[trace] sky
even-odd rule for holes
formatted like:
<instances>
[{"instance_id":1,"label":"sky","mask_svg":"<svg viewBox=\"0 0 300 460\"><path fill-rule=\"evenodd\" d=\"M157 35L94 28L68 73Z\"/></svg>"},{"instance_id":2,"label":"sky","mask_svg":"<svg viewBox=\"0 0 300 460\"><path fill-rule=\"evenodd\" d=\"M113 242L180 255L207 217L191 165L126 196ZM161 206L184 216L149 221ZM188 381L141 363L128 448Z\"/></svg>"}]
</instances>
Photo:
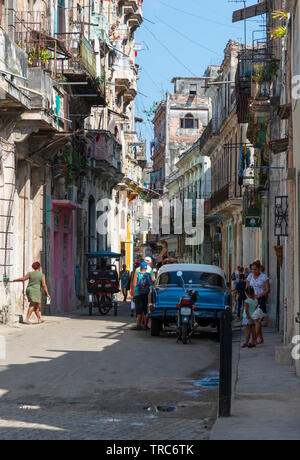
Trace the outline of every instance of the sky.
<instances>
[{"instance_id":1,"label":"sky","mask_svg":"<svg viewBox=\"0 0 300 460\"><path fill-rule=\"evenodd\" d=\"M171 80L176 76L186 77L197 76L202 76L209 65L220 65L222 61L225 47L230 38L244 43L244 22L232 23L232 15L233 11L244 7L244 2L231 2L227 0L144 0L143 5L144 22L136 33L136 43L142 45L142 50L138 52L136 62L140 67L140 79L138 83L139 94L136 98L136 116L145 119L143 124L137 123L136 131L146 139L148 144L147 148L148 158L150 154L150 142L153 138L153 124L147 120L147 116L143 111L151 108L155 102L165 99L166 89L173 93L173 87ZM247 21L247 43L252 43L253 31L262 30L262 19L252 19ZM250 6L256 3L256 0L248 0L245 5Z\"/></svg>"}]
</instances>

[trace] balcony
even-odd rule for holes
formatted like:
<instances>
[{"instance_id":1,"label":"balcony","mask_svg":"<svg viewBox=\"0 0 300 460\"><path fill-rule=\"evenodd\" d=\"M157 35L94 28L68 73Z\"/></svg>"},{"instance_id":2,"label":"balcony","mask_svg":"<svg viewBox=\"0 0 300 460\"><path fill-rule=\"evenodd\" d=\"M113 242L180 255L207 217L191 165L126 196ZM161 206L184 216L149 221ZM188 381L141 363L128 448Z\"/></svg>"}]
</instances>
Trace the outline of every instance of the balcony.
<instances>
[{"instance_id":1,"label":"balcony","mask_svg":"<svg viewBox=\"0 0 300 460\"><path fill-rule=\"evenodd\" d=\"M228 200L229 198L229 194L230 186L228 183L226 186L216 192L213 193L210 201L210 205L211 209L212 209L222 204Z\"/></svg>"},{"instance_id":2,"label":"balcony","mask_svg":"<svg viewBox=\"0 0 300 460\"><path fill-rule=\"evenodd\" d=\"M21 88L27 85L28 66L26 53L19 47L0 29L0 50L1 56L6 56L5 63L1 62L1 69L3 73L0 72L0 76L1 94L0 98L1 102L0 107L0 113L4 114L8 112L12 112L19 113L31 107L31 102L30 95Z\"/></svg>"},{"instance_id":3,"label":"balcony","mask_svg":"<svg viewBox=\"0 0 300 460\"><path fill-rule=\"evenodd\" d=\"M260 217L261 215L261 194L256 190L251 188L247 188L244 193L243 200L243 215L244 223L246 218L251 217Z\"/></svg>"},{"instance_id":4,"label":"balcony","mask_svg":"<svg viewBox=\"0 0 300 460\"><path fill-rule=\"evenodd\" d=\"M65 115L67 107L65 105L64 91L60 88L47 72L40 68L28 68L28 82L24 88L25 93L28 86L28 94L31 100L31 110L23 113L21 117L23 124L29 123L27 122L35 123L37 128L46 131L56 131L60 132L67 131L66 120Z\"/></svg>"},{"instance_id":5,"label":"balcony","mask_svg":"<svg viewBox=\"0 0 300 460\"><path fill-rule=\"evenodd\" d=\"M146 151L146 142L137 142L135 143L129 143L128 146L128 152L131 157L135 159L142 168L144 168L147 162Z\"/></svg>"},{"instance_id":6,"label":"balcony","mask_svg":"<svg viewBox=\"0 0 300 460\"><path fill-rule=\"evenodd\" d=\"M93 146L93 152L92 159L95 169L101 172L106 173L116 174L118 177L117 184L122 177L122 166L121 162L122 148L121 144L118 143L110 131L100 130L90 130L88 133L88 137L94 137Z\"/></svg>"},{"instance_id":7,"label":"balcony","mask_svg":"<svg viewBox=\"0 0 300 460\"><path fill-rule=\"evenodd\" d=\"M138 4L137 0L121 0L120 3L123 7L124 15L126 16L130 16L136 13L138 9Z\"/></svg>"},{"instance_id":8,"label":"balcony","mask_svg":"<svg viewBox=\"0 0 300 460\"><path fill-rule=\"evenodd\" d=\"M125 5L124 7L124 11L128 19L128 25L130 28L132 32L139 27L140 27L143 22L142 5L142 4L141 0L132 1L130 0L125 0L125 2L130 3L135 3L136 10L129 13L130 14L126 13Z\"/></svg>"},{"instance_id":9,"label":"balcony","mask_svg":"<svg viewBox=\"0 0 300 460\"><path fill-rule=\"evenodd\" d=\"M10 34L21 50L27 54L27 66L34 68L43 69L50 75L53 80L62 80L65 84L69 82L74 84L85 81L88 84L84 88L76 85L76 97L81 97L85 95L89 105L101 105L105 104L104 90L101 80L101 76L97 75L96 60L96 54L90 42L85 38L83 34L76 34L76 39L72 40L66 39L70 35L63 35L64 39L57 33L54 37L46 33L47 27L47 18L45 12L34 11L16 12L11 13L7 8L6 14L10 15Z\"/></svg>"}]
</instances>

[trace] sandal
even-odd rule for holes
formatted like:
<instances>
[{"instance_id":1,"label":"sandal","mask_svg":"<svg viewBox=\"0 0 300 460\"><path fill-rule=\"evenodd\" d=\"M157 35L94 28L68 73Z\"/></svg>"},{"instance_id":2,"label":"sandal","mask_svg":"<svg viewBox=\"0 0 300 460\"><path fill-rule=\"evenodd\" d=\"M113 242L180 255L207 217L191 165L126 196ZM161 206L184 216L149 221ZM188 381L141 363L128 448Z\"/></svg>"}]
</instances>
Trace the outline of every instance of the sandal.
<instances>
[{"instance_id":1,"label":"sandal","mask_svg":"<svg viewBox=\"0 0 300 460\"><path fill-rule=\"evenodd\" d=\"M131 328L131 330L136 331L140 331L145 329L141 326L133 326L135 327Z\"/></svg>"},{"instance_id":2,"label":"sandal","mask_svg":"<svg viewBox=\"0 0 300 460\"><path fill-rule=\"evenodd\" d=\"M256 344L259 345L264 344L264 340L263 339L259 341L258 340Z\"/></svg>"},{"instance_id":3,"label":"sandal","mask_svg":"<svg viewBox=\"0 0 300 460\"><path fill-rule=\"evenodd\" d=\"M250 346L248 344L244 344L241 348L248 348Z\"/></svg>"},{"instance_id":4,"label":"sandal","mask_svg":"<svg viewBox=\"0 0 300 460\"><path fill-rule=\"evenodd\" d=\"M251 342L248 346L248 348L254 348L257 346L255 344L251 344Z\"/></svg>"}]
</instances>

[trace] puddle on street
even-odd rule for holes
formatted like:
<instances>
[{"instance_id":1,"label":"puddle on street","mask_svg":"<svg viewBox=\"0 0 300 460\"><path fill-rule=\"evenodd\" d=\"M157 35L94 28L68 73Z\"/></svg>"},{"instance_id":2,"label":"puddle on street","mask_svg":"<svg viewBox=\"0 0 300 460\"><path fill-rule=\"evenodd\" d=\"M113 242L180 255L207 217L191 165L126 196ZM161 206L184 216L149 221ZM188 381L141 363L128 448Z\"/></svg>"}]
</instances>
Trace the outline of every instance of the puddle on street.
<instances>
[{"instance_id":1,"label":"puddle on street","mask_svg":"<svg viewBox=\"0 0 300 460\"><path fill-rule=\"evenodd\" d=\"M220 384L219 372L214 370L205 373L205 377L201 379L197 379L185 380L185 383L189 383L193 385L194 387L199 388L218 388ZM201 390L190 390L185 392L186 395L195 396L199 393L200 393Z\"/></svg>"},{"instance_id":2,"label":"puddle on street","mask_svg":"<svg viewBox=\"0 0 300 460\"><path fill-rule=\"evenodd\" d=\"M195 387L206 388L218 388L220 384L220 380L219 377L207 377L200 380L186 380L185 383L190 383L194 385Z\"/></svg>"},{"instance_id":3,"label":"puddle on street","mask_svg":"<svg viewBox=\"0 0 300 460\"><path fill-rule=\"evenodd\" d=\"M179 409L175 406L147 406L149 407L144 407L144 410L157 412L174 412L178 410Z\"/></svg>"}]
</instances>

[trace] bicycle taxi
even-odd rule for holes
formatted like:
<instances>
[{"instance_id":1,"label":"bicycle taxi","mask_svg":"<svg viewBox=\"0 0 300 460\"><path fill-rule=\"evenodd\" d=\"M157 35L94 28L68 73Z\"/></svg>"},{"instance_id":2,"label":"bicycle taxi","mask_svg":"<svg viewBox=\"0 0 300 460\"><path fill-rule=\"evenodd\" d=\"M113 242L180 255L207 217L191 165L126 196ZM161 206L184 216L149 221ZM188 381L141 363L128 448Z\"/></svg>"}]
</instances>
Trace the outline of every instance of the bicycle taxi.
<instances>
[{"instance_id":1,"label":"bicycle taxi","mask_svg":"<svg viewBox=\"0 0 300 460\"><path fill-rule=\"evenodd\" d=\"M87 282L88 300L89 314L91 317L93 313L93 309L97 308L101 315L107 315L111 309L114 309L114 315L118 316L118 299L117 295L120 291L119 286L119 277L116 264L120 259L121 255L120 254L107 251L100 251L87 254L88 266L88 275Z\"/></svg>"}]
</instances>

